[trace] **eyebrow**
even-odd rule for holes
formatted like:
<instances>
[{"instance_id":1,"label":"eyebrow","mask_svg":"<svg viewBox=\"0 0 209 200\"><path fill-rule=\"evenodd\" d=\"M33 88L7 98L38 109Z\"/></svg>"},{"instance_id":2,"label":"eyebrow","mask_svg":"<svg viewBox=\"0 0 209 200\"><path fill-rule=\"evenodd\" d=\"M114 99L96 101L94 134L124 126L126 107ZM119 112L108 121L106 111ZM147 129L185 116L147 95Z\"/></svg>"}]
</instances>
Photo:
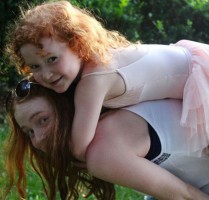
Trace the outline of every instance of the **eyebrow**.
<instances>
[{"instance_id":1,"label":"eyebrow","mask_svg":"<svg viewBox=\"0 0 209 200\"><path fill-rule=\"evenodd\" d=\"M31 116L30 115L29 121L32 121L32 119L44 111L39 111L35 113ZM23 129L28 128L26 126L22 126L20 127L23 132L24 132Z\"/></svg>"},{"instance_id":2,"label":"eyebrow","mask_svg":"<svg viewBox=\"0 0 209 200\"><path fill-rule=\"evenodd\" d=\"M35 113L31 116L30 115L29 121L32 121L32 119L44 111L39 111Z\"/></svg>"},{"instance_id":3,"label":"eyebrow","mask_svg":"<svg viewBox=\"0 0 209 200\"><path fill-rule=\"evenodd\" d=\"M51 52L48 52L43 49L40 49L36 54L42 57L45 57L51 54Z\"/></svg>"}]
</instances>

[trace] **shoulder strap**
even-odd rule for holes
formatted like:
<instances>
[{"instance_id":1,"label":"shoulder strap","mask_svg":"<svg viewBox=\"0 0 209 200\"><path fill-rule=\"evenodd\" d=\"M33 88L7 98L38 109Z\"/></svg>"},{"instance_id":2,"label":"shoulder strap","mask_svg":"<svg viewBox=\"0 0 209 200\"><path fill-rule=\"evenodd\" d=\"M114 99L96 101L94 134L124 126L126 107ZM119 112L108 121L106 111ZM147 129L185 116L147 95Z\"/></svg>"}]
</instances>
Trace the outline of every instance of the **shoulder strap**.
<instances>
[{"instance_id":1,"label":"shoulder strap","mask_svg":"<svg viewBox=\"0 0 209 200\"><path fill-rule=\"evenodd\" d=\"M81 79L82 78L84 78L88 76L95 75L102 75L114 73L117 71L114 69L112 70L104 71L100 71L89 73L82 75Z\"/></svg>"}]
</instances>

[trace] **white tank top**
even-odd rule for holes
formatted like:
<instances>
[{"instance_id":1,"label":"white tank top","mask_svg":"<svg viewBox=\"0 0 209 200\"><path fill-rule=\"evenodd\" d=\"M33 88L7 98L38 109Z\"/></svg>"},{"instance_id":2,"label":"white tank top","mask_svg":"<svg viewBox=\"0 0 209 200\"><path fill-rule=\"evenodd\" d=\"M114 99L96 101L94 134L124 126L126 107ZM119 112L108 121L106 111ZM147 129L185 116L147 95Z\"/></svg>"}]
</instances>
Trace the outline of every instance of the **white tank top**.
<instances>
[{"instance_id":1,"label":"white tank top","mask_svg":"<svg viewBox=\"0 0 209 200\"><path fill-rule=\"evenodd\" d=\"M159 137L161 145L161 153L155 158L151 161L161 166L180 178L181 179L199 188L207 188L205 192L209 194L209 190L207 185L209 185L209 158L204 149L199 149L199 151L194 152L190 151L190 146L194 144L198 145L198 138L190 138L190 131L179 124L181 115L182 107L182 102L179 100L170 99L168 100L150 101L141 103L125 108L125 109L135 113L145 119L155 130Z\"/></svg>"},{"instance_id":2,"label":"white tank top","mask_svg":"<svg viewBox=\"0 0 209 200\"><path fill-rule=\"evenodd\" d=\"M110 64L111 68L106 68L101 71L97 71L90 73L82 75L82 79L88 76L102 75L112 73L117 73L123 78L125 85L125 91L123 94L108 100L104 101L103 106L110 108L117 108L135 104L141 102L149 100L154 100L168 98L182 99L183 95L183 90L186 82L190 73L191 63L191 56L187 49L177 46L172 45L142 44L137 45L133 45L126 48L122 48L121 50L115 50L113 54L113 58Z\"/></svg>"}]
</instances>

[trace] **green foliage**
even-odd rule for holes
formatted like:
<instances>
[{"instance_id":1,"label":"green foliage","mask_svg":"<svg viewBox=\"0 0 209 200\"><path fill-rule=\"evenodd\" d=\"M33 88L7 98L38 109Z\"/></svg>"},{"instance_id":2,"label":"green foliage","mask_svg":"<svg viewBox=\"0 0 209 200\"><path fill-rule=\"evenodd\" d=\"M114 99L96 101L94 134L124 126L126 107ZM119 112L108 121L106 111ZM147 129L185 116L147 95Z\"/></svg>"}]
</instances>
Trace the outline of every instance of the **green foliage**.
<instances>
[{"instance_id":1,"label":"green foliage","mask_svg":"<svg viewBox=\"0 0 209 200\"><path fill-rule=\"evenodd\" d=\"M117 0L113 1L109 0L81 0L80 2L80 6L83 7L87 8L94 12L96 16L98 16L100 21L110 30L116 30L122 33L131 40L134 41L139 40L140 38L139 32L137 27L139 27L139 26L142 22L143 17L138 14L138 12L141 8L143 4L143 1L138 1L134 2L129 0Z\"/></svg>"},{"instance_id":2,"label":"green foliage","mask_svg":"<svg viewBox=\"0 0 209 200\"><path fill-rule=\"evenodd\" d=\"M165 0L91 0L71 0L71 2L83 8L87 8L92 11L103 24L110 30L117 30L123 34L132 41L140 40L145 43L162 43L166 44L173 43L181 39L188 39L208 43L209 41L209 36L208 32L209 28L209 0L173 0L171 1ZM28 3L39 4L45 0L9 0L7 1L0 1L0 33L1 31L0 50L0 113L2 113L3 103L7 94L7 91L15 85L20 78L14 66L9 63L9 58L4 55L3 51L7 36L7 28L20 13L18 6L26 7ZM33 196L29 199L42 199L45 197L37 197ZM39 191L38 187L35 186L35 191ZM2 170L0 176L4 176L3 171ZM4 160L1 158L0 165ZM32 178L33 183L36 178ZM1 116L0 114L0 119L4 119ZM0 179L0 184L4 184L1 181ZM33 177L31 173L29 177ZM31 185L30 192L33 187ZM117 199L123 199L122 197Z\"/></svg>"},{"instance_id":3,"label":"green foliage","mask_svg":"<svg viewBox=\"0 0 209 200\"><path fill-rule=\"evenodd\" d=\"M140 40L145 43L163 43L167 44L176 42L180 39L189 39L208 43L209 39L208 28L209 30L209 0L175 0L171 1L163 0L114 0L116 1L108 0L71 0L72 3L83 8L87 8L92 11L103 24L106 27L111 30L117 30L125 35L129 39L132 41ZM5 44L5 40L7 36L6 29L20 13L18 6L26 7L28 4L39 4L45 0L33 0L29 1L25 0L22 1L18 0L12 0L8 1L0 1L0 29L2 37L0 41L0 49L3 49ZM9 59L4 56L2 51L0 54L0 81L1 79L0 92L6 86L10 88L14 86L20 77L15 69L8 61Z\"/></svg>"},{"instance_id":4,"label":"green foliage","mask_svg":"<svg viewBox=\"0 0 209 200\"><path fill-rule=\"evenodd\" d=\"M171 1L163 0L149 0L145 1L137 0L117 0L113 1L109 0L79 0L81 7L86 7L90 9L102 19L106 27L119 31L133 41L140 40L145 43L166 43L164 44L173 43L184 38L203 42L207 43L209 40L208 30L209 26L209 11L208 0L175 0Z\"/></svg>"}]
</instances>

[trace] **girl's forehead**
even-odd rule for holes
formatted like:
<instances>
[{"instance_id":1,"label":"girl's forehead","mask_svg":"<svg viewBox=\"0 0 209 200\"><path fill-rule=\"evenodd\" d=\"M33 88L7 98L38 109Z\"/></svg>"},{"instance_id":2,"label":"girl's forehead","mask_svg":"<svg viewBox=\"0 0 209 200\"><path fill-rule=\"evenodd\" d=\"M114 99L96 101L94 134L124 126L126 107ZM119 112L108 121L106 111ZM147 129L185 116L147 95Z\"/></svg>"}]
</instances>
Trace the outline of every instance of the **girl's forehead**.
<instances>
[{"instance_id":1,"label":"girl's forehead","mask_svg":"<svg viewBox=\"0 0 209 200\"><path fill-rule=\"evenodd\" d=\"M41 57L45 57L51 54L45 50L44 49L40 48L37 53L37 55L39 55Z\"/></svg>"},{"instance_id":2,"label":"girl's forehead","mask_svg":"<svg viewBox=\"0 0 209 200\"><path fill-rule=\"evenodd\" d=\"M32 43L26 43L22 45L20 49L20 53L23 55L30 55L30 53L32 53L41 56L47 56L49 54L54 52L55 51L61 51L68 47L66 42L62 42L56 39L52 38L45 37L47 38L41 38L39 42L40 44L40 46L38 46Z\"/></svg>"},{"instance_id":3,"label":"girl's forehead","mask_svg":"<svg viewBox=\"0 0 209 200\"><path fill-rule=\"evenodd\" d=\"M38 114L45 113L47 113L51 115L54 113L54 110L52 106L48 100L46 98L42 97L35 97L35 98L23 101L25 102L16 103L15 109L14 116L18 123L19 124L23 124L30 120L32 117Z\"/></svg>"},{"instance_id":4,"label":"girl's forehead","mask_svg":"<svg viewBox=\"0 0 209 200\"><path fill-rule=\"evenodd\" d=\"M46 52L47 51L49 52L55 50L62 50L62 49L67 47L67 43L54 38L55 37L43 37L45 38L41 38L40 42L43 47L43 50L44 48Z\"/></svg>"}]
</instances>

